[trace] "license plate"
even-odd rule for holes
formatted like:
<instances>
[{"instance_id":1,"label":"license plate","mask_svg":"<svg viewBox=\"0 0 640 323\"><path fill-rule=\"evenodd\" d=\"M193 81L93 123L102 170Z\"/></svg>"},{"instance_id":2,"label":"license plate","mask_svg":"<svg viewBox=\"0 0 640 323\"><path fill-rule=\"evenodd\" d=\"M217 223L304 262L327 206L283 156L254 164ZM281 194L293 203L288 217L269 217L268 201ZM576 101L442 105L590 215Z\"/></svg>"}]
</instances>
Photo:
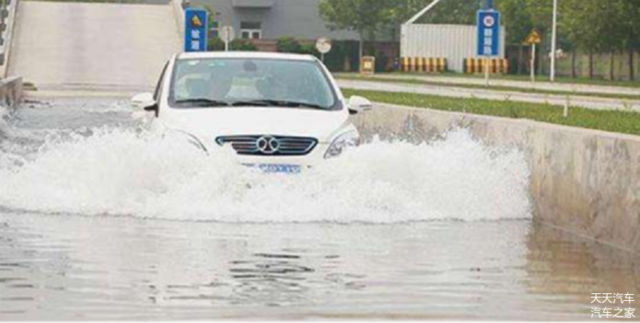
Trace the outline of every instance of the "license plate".
<instances>
[{"instance_id":1,"label":"license plate","mask_svg":"<svg viewBox=\"0 0 640 323\"><path fill-rule=\"evenodd\" d=\"M261 164L256 166L265 173L271 173L292 174L297 174L301 172L301 167L298 165L290 165L270 164Z\"/></svg>"}]
</instances>

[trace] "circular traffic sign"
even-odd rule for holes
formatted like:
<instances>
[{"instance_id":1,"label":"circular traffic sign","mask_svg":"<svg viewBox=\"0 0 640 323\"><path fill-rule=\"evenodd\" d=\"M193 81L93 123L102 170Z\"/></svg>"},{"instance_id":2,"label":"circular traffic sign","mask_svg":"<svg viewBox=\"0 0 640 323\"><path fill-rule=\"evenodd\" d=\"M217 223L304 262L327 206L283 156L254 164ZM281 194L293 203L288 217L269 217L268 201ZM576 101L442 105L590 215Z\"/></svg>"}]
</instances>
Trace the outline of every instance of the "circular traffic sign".
<instances>
[{"instance_id":1,"label":"circular traffic sign","mask_svg":"<svg viewBox=\"0 0 640 323\"><path fill-rule=\"evenodd\" d=\"M329 52L332 48L332 45L331 40L325 37L322 37L318 39L316 43L316 48L321 54L325 54Z\"/></svg>"},{"instance_id":2,"label":"circular traffic sign","mask_svg":"<svg viewBox=\"0 0 640 323\"><path fill-rule=\"evenodd\" d=\"M235 38L235 32L232 26L223 26L220 31L220 37L225 43L229 43L233 41Z\"/></svg>"},{"instance_id":3,"label":"circular traffic sign","mask_svg":"<svg viewBox=\"0 0 640 323\"><path fill-rule=\"evenodd\" d=\"M489 28L493 27L495 24L495 19L494 17L489 15L490 16L485 16L483 21L485 26Z\"/></svg>"}]
</instances>

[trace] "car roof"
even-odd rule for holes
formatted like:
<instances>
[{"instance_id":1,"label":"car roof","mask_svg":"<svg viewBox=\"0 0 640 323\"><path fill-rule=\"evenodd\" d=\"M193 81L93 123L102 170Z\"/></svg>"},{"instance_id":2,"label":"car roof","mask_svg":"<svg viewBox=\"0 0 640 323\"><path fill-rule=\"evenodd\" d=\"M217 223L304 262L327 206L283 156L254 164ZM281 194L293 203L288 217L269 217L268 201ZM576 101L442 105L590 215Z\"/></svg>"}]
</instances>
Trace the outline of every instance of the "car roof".
<instances>
[{"instance_id":1,"label":"car roof","mask_svg":"<svg viewBox=\"0 0 640 323\"><path fill-rule=\"evenodd\" d=\"M177 56L177 59L194 59L217 58L242 58L265 59L278 59L295 60L312 61L316 59L313 55L293 54L284 53L262 52L254 52L232 51L227 52L200 52L182 53Z\"/></svg>"}]
</instances>

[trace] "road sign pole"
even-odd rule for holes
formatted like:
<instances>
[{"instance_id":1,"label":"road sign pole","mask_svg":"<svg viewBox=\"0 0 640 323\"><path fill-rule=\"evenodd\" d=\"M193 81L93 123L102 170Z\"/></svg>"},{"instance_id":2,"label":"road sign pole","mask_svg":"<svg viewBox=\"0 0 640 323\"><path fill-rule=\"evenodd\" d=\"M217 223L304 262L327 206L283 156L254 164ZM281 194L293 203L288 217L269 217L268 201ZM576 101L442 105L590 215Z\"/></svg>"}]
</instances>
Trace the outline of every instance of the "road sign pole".
<instances>
[{"instance_id":1,"label":"road sign pole","mask_svg":"<svg viewBox=\"0 0 640 323\"><path fill-rule=\"evenodd\" d=\"M220 37L224 43L224 49L226 53L230 50L230 46L231 42L235 39L235 32L232 26L226 25L221 28L220 33Z\"/></svg>"},{"instance_id":2,"label":"road sign pole","mask_svg":"<svg viewBox=\"0 0 640 323\"><path fill-rule=\"evenodd\" d=\"M556 62L557 40L557 30L558 0L554 0L553 5L553 16L552 35L551 62L550 79L551 83L555 81L556 67Z\"/></svg>"},{"instance_id":3,"label":"road sign pole","mask_svg":"<svg viewBox=\"0 0 640 323\"><path fill-rule=\"evenodd\" d=\"M490 62L490 58L486 57L484 61L485 83L486 87L489 87L490 85L490 73L489 68Z\"/></svg>"},{"instance_id":4,"label":"road sign pole","mask_svg":"<svg viewBox=\"0 0 640 323\"><path fill-rule=\"evenodd\" d=\"M534 42L532 45L531 60L530 64L531 74L531 80L534 84L535 82L535 69L536 51L536 45Z\"/></svg>"},{"instance_id":5,"label":"road sign pole","mask_svg":"<svg viewBox=\"0 0 640 323\"><path fill-rule=\"evenodd\" d=\"M486 86L489 87L490 75L490 67L491 59L495 57L500 56L501 52L500 48L501 18L500 13L495 10L491 9L489 10L480 10L477 14L477 31L478 35L477 44L477 56L484 57L484 69ZM491 4L491 2L487 0L487 5Z\"/></svg>"}]
</instances>

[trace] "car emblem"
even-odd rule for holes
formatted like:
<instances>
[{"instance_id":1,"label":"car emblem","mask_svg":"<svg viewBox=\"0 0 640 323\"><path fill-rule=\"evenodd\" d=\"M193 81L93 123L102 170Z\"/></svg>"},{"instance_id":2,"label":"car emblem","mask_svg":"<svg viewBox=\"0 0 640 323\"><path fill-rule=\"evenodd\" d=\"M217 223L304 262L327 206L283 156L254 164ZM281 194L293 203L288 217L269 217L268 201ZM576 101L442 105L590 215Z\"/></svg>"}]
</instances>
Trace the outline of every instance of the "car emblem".
<instances>
[{"instance_id":1,"label":"car emblem","mask_svg":"<svg viewBox=\"0 0 640 323\"><path fill-rule=\"evenodd\" d=\"M277 138L264 136L259 138L256 142L256 146L258 150L259 151L265 154L271 155L277 153L280 147L280 142L276 139Z\"/></svg>"}]
</instances>

